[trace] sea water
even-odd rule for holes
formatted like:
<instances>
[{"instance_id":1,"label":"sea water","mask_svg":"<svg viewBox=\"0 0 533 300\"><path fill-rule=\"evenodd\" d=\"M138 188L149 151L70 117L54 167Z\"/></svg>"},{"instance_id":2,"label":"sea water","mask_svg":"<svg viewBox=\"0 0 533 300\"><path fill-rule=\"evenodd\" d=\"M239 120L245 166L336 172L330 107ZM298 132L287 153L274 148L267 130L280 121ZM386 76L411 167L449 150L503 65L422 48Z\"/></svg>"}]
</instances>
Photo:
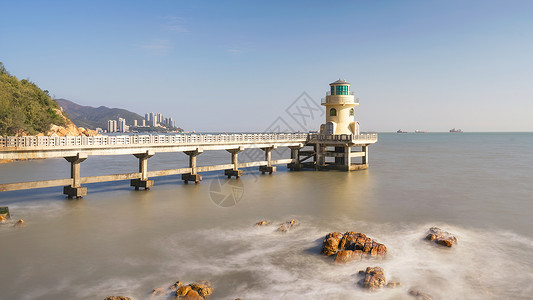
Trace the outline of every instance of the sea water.
<instances>
[{"instance_id":1,"label":"sea water","mask_svg":"<svg viewBox=\"0 0 533 300\"><path fill-rule=\"evenodd\" d=\"M9 206L12 216L8 224L0 224L0 299L102 299L111 295L122 295L137 299L170 299L151 297L151 289L167 286L178 280L188 283L202 279L210 281L216 287L212 299L411 299L408 290L415 287L436 299L527 299L533 296L533 139L533 133L415 133L409 134L380 134L378 143L370 147L370 169L350 173L338 171L289 171L281 166L275 174L261 176L255 168L246 169L242 179L229 181L216 172L205 174L202 183L185 185L178 176L158 177L151 191L133 191L128 181L88 184L88 196L78 200L67 200L61 195L62 187L0 193L0 206ZM384 260L365 260L338 266L319 254L323 237L333 231L360 231L388 247L388 254ZM63 159L50 159L0 164L0 183L69 177L69 164ZM136 172L137 160L132 156L88 157L82 164L82 176ZM400 281L402 286L369 292L358 286L358 271L369 266L383 266L388 281ZM185 167L188 157L180 153L157 154L149 160L149 170ZM428 227L437 226L456 235L459 244L451 248L440 247L423 239ZM208 152L197 157L200 165L230 163L231 155L225 151ZM301 224L287 233L276 232L276 225L294 218ZM254 223L263 219L273 221L271 226L256 228ZM27 225L20 229L11 227L17 219L24 219ZM258 154L247 150L238 157L245 160ZM278 150L277 157L287 157L290 153ZM230 201L219 201L221 196L232 195Z\"/></svg>"}]
</instances>

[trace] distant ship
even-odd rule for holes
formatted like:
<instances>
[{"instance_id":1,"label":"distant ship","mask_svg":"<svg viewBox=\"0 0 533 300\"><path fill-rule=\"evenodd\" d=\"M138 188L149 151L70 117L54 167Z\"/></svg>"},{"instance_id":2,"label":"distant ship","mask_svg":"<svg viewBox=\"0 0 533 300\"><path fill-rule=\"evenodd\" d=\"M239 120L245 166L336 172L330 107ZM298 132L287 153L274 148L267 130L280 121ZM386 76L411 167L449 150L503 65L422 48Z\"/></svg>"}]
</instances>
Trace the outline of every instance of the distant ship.
<instances>
[{"instance_id":1,"label":"distant ship","mask_svg":"<svg viewBox=\"0 0 533 300\"><path fill-rule=\"evenodd\" d=\"M454 133L460 133L464 132L460 129L452 128L454 129L449 130L449 132Z\"/></svg>"},{"instance_id":2,"label":"distant ship","mask_svg":"<svg viewBox=\"0 0 533 300\"><path fill-rule=\"evenodd\" d=\"M396 132L399 133L407 133L407 132L400 129Z\"/></svg>"},{"instance_id":3,"label":"distant ship","mask_svg":"<svg viewBox=\"0 0 533 300\"><path fill-rule=\"evenodd\" d=\"M429 133L427 131L417 130L415 130L415 133Z\"/></svg>"}]
</instances>

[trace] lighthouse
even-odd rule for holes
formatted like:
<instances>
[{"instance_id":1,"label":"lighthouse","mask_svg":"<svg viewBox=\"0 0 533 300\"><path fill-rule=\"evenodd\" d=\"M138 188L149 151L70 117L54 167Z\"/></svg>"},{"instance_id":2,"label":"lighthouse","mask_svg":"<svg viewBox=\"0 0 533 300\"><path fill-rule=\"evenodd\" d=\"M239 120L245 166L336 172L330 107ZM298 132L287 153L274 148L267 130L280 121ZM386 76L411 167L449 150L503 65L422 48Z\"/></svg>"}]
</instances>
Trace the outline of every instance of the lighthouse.
<instances>
[{"instance_id":1,"label":"lighthouse","mask_svg":"<svg viewBox=\"0 0 533 300\"><path fill-rule=\"evenodd\" d=\"M328 169L333 169L349 171L362 170L367 169L369 165L369 146L377 142L377 133L365 134L360 133L359 123L355 119L355 107L359 105L359 100L350 89L351 84L344 80L341 79L329 84L329 90L326 95L321 101L321 105L325 106L326 110L326 122L320 126L320 130L318 134L310 134L307 144L302 147L291 147L291 158L294 162L287 165L292 170L296 170L306 168L314 168L319 170Z\"/></svg>"},{"instance_id":2,"label":"lighthouse","mask_svg":"<svg viewBox=\"0 0 533 300\"><path fill-rule=\"evenodd\" d=\"M351 84L343 80L340 79L328 85L331 89L327 93L325 98L322 98L321 104L326 107L326 123L321 125L320 130L320 134L331 135L341 135L339 134L355 135L359 135L359 123L355 121L355 107L359 105L359 101L350 90Z\"/></svg>"}]
</instances>

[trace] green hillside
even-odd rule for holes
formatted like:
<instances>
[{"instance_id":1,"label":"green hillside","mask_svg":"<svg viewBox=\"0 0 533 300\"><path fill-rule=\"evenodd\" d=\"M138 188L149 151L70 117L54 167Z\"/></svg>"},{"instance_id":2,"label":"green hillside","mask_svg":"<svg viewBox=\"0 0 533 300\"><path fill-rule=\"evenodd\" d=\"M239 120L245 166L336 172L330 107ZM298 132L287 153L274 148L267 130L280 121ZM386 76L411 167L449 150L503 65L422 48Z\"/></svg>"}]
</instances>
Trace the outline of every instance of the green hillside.
<instances>
[{"instance_id":1,"label":"green hillside","mask_svg":"<svg viewBox=\"0 0 533 300\"><path fill-rule=\"evenodd\" d=\"M124 109L114 108L109 108L105 106L95 107L79 105L69 100L63 99L57 99L55 100L76 126L92 129L98 128L107 128L107 120L116 120L120 117L125 119L128 125L133 125L133 120L137 120L140 125L144 118L133 112Z\"/></svg>"},{"instance_id":2,"label":"green hillside","mask_svg":"<svg viewBox=\"0 0 533 300\"><path fill-rule=\"evenodd\" d=\"M20 80L8 73L3 64L0 61L0 135L35 134L48 131L51 124L61 125L65 125L64 118L53 109L60 109L56 102L51 99L47 90L42 90L35 84L25 79Z\"/></svg>"}]
</instances>

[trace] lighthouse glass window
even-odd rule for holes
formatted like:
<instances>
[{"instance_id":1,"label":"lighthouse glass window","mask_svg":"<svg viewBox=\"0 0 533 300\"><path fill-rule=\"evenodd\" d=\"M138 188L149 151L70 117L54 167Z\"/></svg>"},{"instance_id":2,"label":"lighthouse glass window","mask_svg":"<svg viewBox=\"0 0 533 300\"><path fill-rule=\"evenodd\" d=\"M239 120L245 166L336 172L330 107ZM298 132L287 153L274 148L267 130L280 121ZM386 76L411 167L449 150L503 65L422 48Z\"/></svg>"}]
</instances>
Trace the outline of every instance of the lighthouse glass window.
<instances>
[{"instance_id":1,"label":"lighthouse glass window","mask_svg":"<svg viewBox=\"0 0 533 300\"><path fill-rule=\"evenodd\" d=\"M348 95L348 86L337 86L336 89L336 95Z\"/></svg>"}]
</instances>

